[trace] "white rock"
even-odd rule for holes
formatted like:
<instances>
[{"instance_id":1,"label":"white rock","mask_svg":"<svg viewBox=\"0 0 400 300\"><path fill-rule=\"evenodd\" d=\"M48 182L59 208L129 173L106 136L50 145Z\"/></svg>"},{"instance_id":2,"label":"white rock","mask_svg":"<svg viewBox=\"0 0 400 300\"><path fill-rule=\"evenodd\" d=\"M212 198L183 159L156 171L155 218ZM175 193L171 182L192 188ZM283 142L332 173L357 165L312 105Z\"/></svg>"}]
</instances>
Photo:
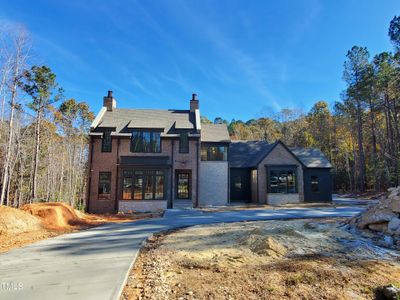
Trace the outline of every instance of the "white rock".
<instances>
[{"instance_id":1,"label":"white rock","mask_svg":"<svg viewBox=\"0 0 400 300\"><path fill-rule=\"evenodd\" d=\"M389 221L388 225L388 229L389 233L393 233L397 231L399 228L400 230L400 219L398 218L393 218Z\"/></svg>"},{"instance_id":2,"label":"white rock","mask_svg":"<svg viewBox=\"0 0 400 300\"><path fill-rule=\"evenodd\" d=\"M393 246L394 241L392 237L390 236L384 236L383 241L385 245L391 247L389 246Z\"/></svg>"}]
</instances>

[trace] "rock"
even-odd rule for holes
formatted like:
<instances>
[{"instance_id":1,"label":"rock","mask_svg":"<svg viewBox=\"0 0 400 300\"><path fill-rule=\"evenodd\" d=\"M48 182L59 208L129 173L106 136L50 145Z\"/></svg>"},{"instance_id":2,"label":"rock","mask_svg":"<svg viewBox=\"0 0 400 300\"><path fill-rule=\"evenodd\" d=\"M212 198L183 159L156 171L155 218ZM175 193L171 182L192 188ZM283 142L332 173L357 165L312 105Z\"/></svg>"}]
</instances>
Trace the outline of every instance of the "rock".
<instances>
[{"instance_id":1,"label":"rock","mask_svg":"<svg viewBox=\"0 0 400 300\"><path fill-rule=\"evenodd\" d=\"M393 246L394 243L394 239L390 236L384 236L383 240L383 244L389 247Z\"/></svg>"},{"instance_id":2,"label":"rock","mask_svg":"<svg viewBox=\"0 0 400 300\"><path fill-rule=\"evenodd\" d=\"M382 288L382 292L384 295L386 299L395 300L399 299L400 297L400 289L394 286L394 285L390 285Z\"/></svg>"},{"instance_id":3,"label":"rock","mask_svg":"<svg viewBox=\"0 0 400 300\"><path fill-rule=\"evenodd\" d=\"M400 229L400 219L398 218L393 218L393 220L392 218L388 224L388 229L389 233L394 233Z\"/></svg>"},{"instance_id":4,"label":"rock","mask_svg":"<svg viewBox=\"0 0 400 300\"><path fill-rule=\"evenodd\" d=\"M400 198L398 195L396 198L392 198L391 201L391 209L393 212L400 213Z\"/></svg>"},{"instance_id":5,"label":"rock","mask_svg":"<svg viewBox=\"0 0 400 300\"><path fill-rule=\"evenodd\" d=\"M359 217L359 220L357 224L357 227L361 229L365 229L368 225L372 224L388 222L393 218L397 217L397 215L391 211L391 209L379 206L375 206L367 211Z\"/></svg>"},{"instance_id":6,"label":"rock","mask_svg":"<svg viewBox=\"0 0 400 300\"><path fill-rule=\"evenodd\" d=\"M388 230L388 223L386 222L381 222L383 223L378 223L370 224L369 223L368 228L374 231L383 232L387 232Z\"/></svg>"}]
</instances>

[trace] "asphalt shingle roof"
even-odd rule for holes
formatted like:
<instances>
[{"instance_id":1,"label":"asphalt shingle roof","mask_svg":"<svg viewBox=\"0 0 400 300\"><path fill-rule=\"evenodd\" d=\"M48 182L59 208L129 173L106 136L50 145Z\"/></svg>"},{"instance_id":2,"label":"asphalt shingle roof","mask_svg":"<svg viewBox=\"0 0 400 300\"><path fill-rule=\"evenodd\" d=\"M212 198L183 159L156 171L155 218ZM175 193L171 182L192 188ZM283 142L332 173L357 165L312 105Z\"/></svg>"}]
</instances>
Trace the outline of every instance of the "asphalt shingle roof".
<instances>
[{"instance_id":1,"label":"asphalt shingle roof","mask_svg":"<svg viewBox=\"0 0 400 300\"><path fill-rule=\"evenodd\" d=\"M273 148L275 144L269 144L264 141L232 141L229 154L230 167L237 168L243 168L256 167L262 158Z\"/></svg>"},{"instance_id":2,"label":"asphalt shingle roof","mask_svg":"<svg viewBox=\"0 0 400 300\"><path fill-rule=\"evenodd\" d=\"M224 124L201 124L201 141L204 142L230 142L230 138L228 130L226 125Z\"/></svg>"},{"instance_id":3,"label":"asphalt shingle roof","mask_svg":"<svg viewBox=\"0 0 400 300\"><path fill-rule=\"evenodd\" d=\"M249 168L256 167L263 158L274 148L277 143L269 144L264 141L232 141L229 156L230 166L234 168ZM291 152L295 155L302 164L308 168L331 168L332 166L326 157L319 149L309 148L289 148Z\"/></svg>"},{"instance_id":4,"label":"asphalt shingle roof","mask_svg":"<svg viewBox=\"0 0 400 300\"><path fill-rule=\"evenodd\" d=\"M116 108L111 111L106 111L99 123L98 128L110 127L115 128L117 133L123 133L125 129L140 128L145 128L164 129L164 135L172 134L178 129L184 129L195 130L195 115L188 110L162 110L140 109L122 109Z\"/></svg>"},{"instance_id":5,"label":"asphalt shingle roof","mask_svg":"<svg viewBox=\"0 0 400 300\"><path fill-rule=\"evenodd\" d=\"M319 149L313 148L290 148L290 149L295 156L308 168L331 168L332 166L331 164L324 154Z\"/></svg>"}]
</instances>

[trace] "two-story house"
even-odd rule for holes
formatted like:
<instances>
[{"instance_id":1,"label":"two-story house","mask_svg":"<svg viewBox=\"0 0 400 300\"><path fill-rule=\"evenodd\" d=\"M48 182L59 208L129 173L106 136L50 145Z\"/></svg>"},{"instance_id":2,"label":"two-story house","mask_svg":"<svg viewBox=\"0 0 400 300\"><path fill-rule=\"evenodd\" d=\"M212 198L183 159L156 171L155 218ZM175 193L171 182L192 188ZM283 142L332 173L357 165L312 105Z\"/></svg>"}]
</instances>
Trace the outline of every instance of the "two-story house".
<instances>
[{"instance_id":1,"label":"two-story house","mask_svg":"<svg viewBox=\"0 0 400 300\"><path fill-rule=\"evenodd\" d=\"M200 123L199 101L194 93L189 103L189 110L118 109L111 90L103 100L103 106L93 122L90 130L88 193L86 208L88 212L147 211L170 208L193 207L226 205L233 201L277 204L281 203L307 201L331 201L330 164L318 149L289 149L281 142L270 144L260 141L239 141L231 142L226 125Z\"/></svg>"}]
</instances>

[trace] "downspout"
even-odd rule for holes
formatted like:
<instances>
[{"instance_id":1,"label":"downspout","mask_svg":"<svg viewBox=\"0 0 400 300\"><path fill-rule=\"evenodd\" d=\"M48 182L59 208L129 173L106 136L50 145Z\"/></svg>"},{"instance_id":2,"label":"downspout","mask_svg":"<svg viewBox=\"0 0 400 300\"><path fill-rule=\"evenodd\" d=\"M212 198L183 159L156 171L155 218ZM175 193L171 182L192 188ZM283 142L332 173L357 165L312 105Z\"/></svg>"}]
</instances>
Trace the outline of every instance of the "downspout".
<instances>
[{"instance_id":1,"label":"downspout","mask_svg":"<svg viewBox=\"0 0 400 300\"><path fill-rule=\"evenodd\" d=\"M91 189L92 168L93 150L93 137L91 136L89 136L89 141L90 139L89 146L90 149L89 154L89 161L88 176L88 180L87 195L86 200L87 198L86 204L85 211L88 212L90 211L90 207Z\"/></svg>"},{"instance_id":2,"label":"downspout","mask_svg":"<svg viewBox=\"0 0 400 300\"><path fill-rule=\"evenodd\" d=\"M259 199L259 174L258 165L256 169L257 171L257 178L256 176L257 182L257 203L260 204Z\"/></svg>"},{"instance_id":3,"label":"downspout","mask_svg":"<svg viewBox=\"0 0 400 300\"><path fill-rule=\"evenodd\" d=\"M229 205L231 204L230 195L230 164L229 160L230 154L230 147L228 144L227 151L227 166L228 170L227 175L228 173L227 177L228 175L227 181L228 185L227 192L228 201L227 201Z\"/></svg>"},{"instance_id":4,"label":"downspout","mask_svg":"<svg viewBox=\"0 0 400 300\"><path fill-rule=\"evenodd\" d=\"M171 151L171 166L170 191L170 201L169 205L166 206L169 208L173 208L173 197L174 193L173 189L174 175L174 139L171 139L171 146L172 144Z\"/></svg>"},{"instance_id":5,"label":"downspout","mask_svg":"<svg viewBox=\"0 0 400 300\"><path fill-rule=\"evenodd\" d=\"M116 178L115 191L115 212L118 213L119 207L119 189L118 191L119 183L119 166L120 162L119 153L120 141L120 137L118 137L117 140L117 151L116 156L117 154L116 174Z\"/></svg>"},{"instance_id":6,"label":"downspout","mask_svg":"<svg viewBox=\"0 0 400 300\"><path fill-rule=\"evenodd\" d=\"M200 139L201 138L197 139L196 148L196 196L195 207L198 208L199 206L199 159L200 161L199 153L200 143Z\"/></svg>"}]
</instances>

